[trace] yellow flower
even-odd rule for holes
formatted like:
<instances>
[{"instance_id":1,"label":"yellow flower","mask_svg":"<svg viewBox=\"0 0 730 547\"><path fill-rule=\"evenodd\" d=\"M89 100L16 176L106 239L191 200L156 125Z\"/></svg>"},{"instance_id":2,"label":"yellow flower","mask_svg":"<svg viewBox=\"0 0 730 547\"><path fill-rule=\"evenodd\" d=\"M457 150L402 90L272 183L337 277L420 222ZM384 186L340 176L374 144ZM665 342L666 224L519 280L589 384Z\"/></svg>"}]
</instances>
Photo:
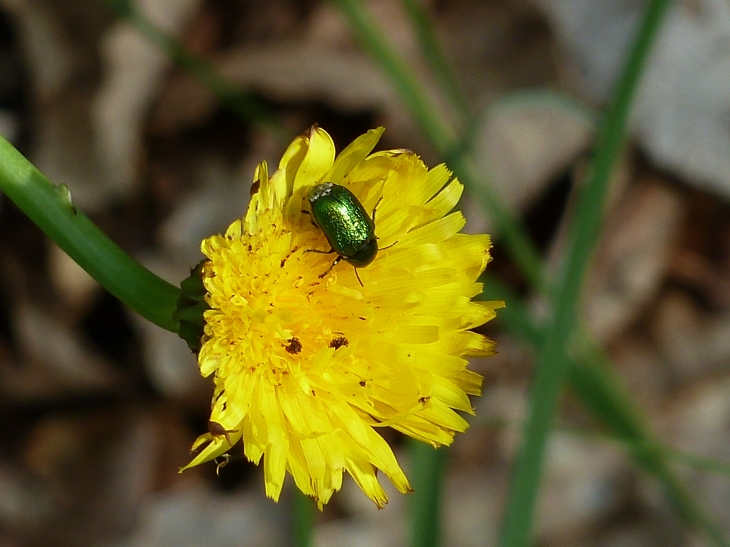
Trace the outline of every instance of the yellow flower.
<instances>
[{"instance_id":1,"label":"yellow flower","mask_svg":"<svg viewBox=\"0 0 730 547\"><path fill-rule=\"evenodd\" d=\"M449 213L459 200L463 188L443 164L429 171L416 154L404 149L371 153L383 131L382 127L362 135L336 157L331 136L316 126L292 142L270 179L266 162L256 169L250 206L244 219L233 222L224 236L214 235L200 245L207 259L201 271L208 306L198 364L204 376L215 375L209 432L199 437L192 448L202 449L186 468L217 458L242 438L244 455L257 465L263 457L266 494L277 501L288 472L302 492L316 499L320 509L341 486L345 470L380 508L388 499L376 476L380 469L401 493L412 490L392 451L375 428L387 426L435 446L451 444L455 432L464 431L469 425L456 411L474 413L467 395L479 395L483 377L467 369L467 357L493 354L493 341L470 330L492 319L501 302L474 302L482 287L476 281L490 260L490 236L460 234L465 220L460 212ZM379 251L373 263L357 270L344 260L328 271L337 255L322 253L331 249L323 232L312 222L307 195L314 185L327 181L347 187L375 217Z\"/></svg>"}]
</instances>

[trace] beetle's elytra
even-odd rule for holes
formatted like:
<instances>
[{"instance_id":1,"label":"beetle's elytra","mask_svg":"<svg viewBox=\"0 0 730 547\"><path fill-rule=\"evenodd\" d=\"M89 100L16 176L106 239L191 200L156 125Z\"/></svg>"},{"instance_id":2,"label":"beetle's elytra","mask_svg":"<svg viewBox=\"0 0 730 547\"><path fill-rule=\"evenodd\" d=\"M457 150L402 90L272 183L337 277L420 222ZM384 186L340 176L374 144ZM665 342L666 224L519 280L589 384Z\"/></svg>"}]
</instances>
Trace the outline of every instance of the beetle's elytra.
<instances>
[{"instance_id":1,"label":"beetle's elytra","mask_svg":"<svg viewBox=\"0 0 730 547\"><path fill-rule=\"evenodd\" d=\"M329 182L314 186L308 196L312 215L315 222L325 235L333 251L338 255L333 266L341 260L345 260L357 268L365 267L375 259L378 251L378 245L375 233L375 224L362 205L350 190L342 186Z\"/></svg>"}]
</instances>

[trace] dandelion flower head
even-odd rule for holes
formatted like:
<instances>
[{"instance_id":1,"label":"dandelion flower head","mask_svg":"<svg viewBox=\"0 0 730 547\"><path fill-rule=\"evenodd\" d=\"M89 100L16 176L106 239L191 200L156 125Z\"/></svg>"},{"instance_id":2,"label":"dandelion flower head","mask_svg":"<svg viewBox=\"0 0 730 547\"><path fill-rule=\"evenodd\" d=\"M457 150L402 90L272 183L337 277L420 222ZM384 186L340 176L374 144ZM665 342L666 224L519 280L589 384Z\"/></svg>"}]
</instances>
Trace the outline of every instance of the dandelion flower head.
<instances>
[{"instance_id":1,"label":"dandelion flower head","mask_svg":"<svg viewBox=\"0 0 730 547\"><path fill-rule=\"evenodd\" d=\"M388 500L376 474L383 473L401 493L411 488L390 446L377 431L386 426L434 446L447 445L469 425L459 412L474 413L468 396L481 394L482 376L468 369L466 357L493 354L493 341L471 330L492 319L502 303L471 300L482 291L477 279L490 260L490 237L459 233L465 222L461 212L453 212L463 188L443 164L429 170L415 153L401 149L371 153L384 129L369 130L337 155L330 134L315 126L292 142L271 177L265 162L256 169L251 201L245 217L232 223L225 234L204 239L202 277L208 307L198 359L202 375L213 376L214 388L209 432L200 436L192 447L199 451L186 469L221 456L241 439L245 458L257 464L263 461L266 495L278 501L287 472L301 491L315 499L321 509L341 487L344 471L350 474L365 494L381 508ZM326 181L345 187L355 195L366 211L373 212L379 253L371 264L357 270L344 260L331 267L337 254L325 254L331 248L322 230L314 224L307 199L312 188Z\"/></svg>"}]
</instances>

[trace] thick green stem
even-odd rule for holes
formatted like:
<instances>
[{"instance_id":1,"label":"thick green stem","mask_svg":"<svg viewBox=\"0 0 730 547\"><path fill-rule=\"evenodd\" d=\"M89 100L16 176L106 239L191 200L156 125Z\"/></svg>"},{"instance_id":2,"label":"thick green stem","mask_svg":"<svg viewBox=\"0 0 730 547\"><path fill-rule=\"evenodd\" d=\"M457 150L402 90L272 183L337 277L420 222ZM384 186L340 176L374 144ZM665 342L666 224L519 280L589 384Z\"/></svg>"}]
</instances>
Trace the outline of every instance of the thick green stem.
<instances>
[{"instance_id":1,"label":"thick green stem","mask_svg":"<svg viewBox=\"0 0 730 547\"><path fill-rule=\"evenodd\" d=\"M142 316L165 329L177 332L177 322L172 318L180 291L145 268L121 249L96 227L73 203L69 189L63 185L54 185L6 140L0 137L0 189L52 240L96 280L113 295Z\"/></svg>"}]
</instances>

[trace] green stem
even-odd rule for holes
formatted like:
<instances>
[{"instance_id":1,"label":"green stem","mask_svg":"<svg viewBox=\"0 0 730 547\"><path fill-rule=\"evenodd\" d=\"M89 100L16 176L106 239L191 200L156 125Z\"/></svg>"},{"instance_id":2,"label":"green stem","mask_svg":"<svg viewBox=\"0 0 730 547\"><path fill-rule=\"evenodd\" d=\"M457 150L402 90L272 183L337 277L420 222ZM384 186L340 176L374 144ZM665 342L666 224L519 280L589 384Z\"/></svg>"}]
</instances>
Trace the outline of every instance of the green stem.
<instances>
[{"instance_id":1,"label":"green stem","mask_svg":"<svg viewBox=\"0 0 730 547\"><path fill-rule=\"evenodd\" d=\"M157 325L170 331L177 332L177 324L173 316L180 290L158 277L132 258L104 234L73 204L69 190L63 185L55 186L6 140L0 137L0 189L52 240L106 289L130 308Z\"/></svg>"},{"instance_id":2,"label":"green stem","mask_svg":"<svg viewBox=\"0 0 730 547\"><path fill-rule=\"evenodd\" d=\"M366 3L356 0L335 0L347 18L358 39L380 65L423 132L442 157L451 159L450 166L467 187L468 191L481 203L485 205L507 245L508 251L527 279L537 288L544 287L540 256L523 225L491 190L492 185L476 182L484 178L484 174L477 176L477 171L464 155L453 153L463 148L449 124L444 121L428 97L411 67L389 43L367 10Z\"/></svg>"},{"instance_id":3,"label":"green stem","mask_svg":"<svg viewBox=\"0 0 730 547\"><path fill-rule=\"evenodd\" d=\"M439 116L411 67L406 60L396 53L368 11L366 4L358 0L335 0L348 20L358 39L380 65L400 95L407 107L428 137L436 136L447 145L444 149L449 149L451 144L457 142L453 129Z\"/></svg>"},{"instance_id":4,"label":"green stem","mask_svg":"<svg viewBox=\"0 0 730 547\"><path fill-rule=\"evenodd\" d=\"M695 453L677 449L642 435L642 438L632 439L619 435L612 431L607 431L568 426L556 426L554 430L564 432L573 435L577 438L610 443L619 449L633 453L637 452L646 453L653 451L661 455L662 459L668 462L675 462L694 470L722 475L730 478L730 461L701 455ZM478 424L486 427L505 428L509 422L496 416L487 416L478 421ZM571 362L571 366L583 366Z\"/></svg>"},{"instance_id":5,"label":"green stem","mask_svg":"<svg viewBox=\"0 0 730 547\"><path fill-rule=\"evenodd\" d=\"M667 461L668 454L664 451L659 443L654 442L638 411L633 406L619 378L606 362L600 363L606 356L599 356L597 348L578 348L578 353L583 365L570 360L568 372L570 384L587 407L593 410L594 414L604 417L603 422L610 427L615 435L623 440L625 446L632 454L635 461L647 472L655 477L662 486L668 499L675 509L691 527L704 532L708 539L720 547L728 547L728 542L719 528L706 514L692 496L686 487L672 470Z\"/></svg>"},{"instance_id":6,"label":"green stem","mask_svg":"<svg viewBox=\"0 0 730 547\"><path fill-rule=\"evenodd\" d=\"M588 337L584 334L570 347L576 358L568 358L568 382L575 393L601 424L611 431L613 437L622 441L625 448L631 452L637 464L659 482L677 512L689 526L701 531L719 547L726 547L728 543L716 525L707 517L686 487L678 479L666 460L671 454L661 450L661 445L653 441L652 436L639 409L634 405L620 378L611 367L607 357L598 346L585 342ZM507 329L538 349L544 344L545 334L529 317L527 310L519 298L496 280L490 277L484 280L487 291L481 298L507 301L510 305L500 311L497 321L504 324Z\"/></svg>"},{"instance_id":7,"label":"green stem","mask_svg":"<svg viewBox=\"0 0 730 547\"><path fill-rule=\"evenodd\" d=\"M558 395L568 370L567 343L575 325L575 310L582 280L597 239L610 172L622 144L631 103L652 43L660 23L670 4L669 0L652 0L647 9L640 29L619 82L613 103L607 114L599 135L590 179L580 194L576 209L576 220L569 235L565 268L553 300L554 315L546 330L544 342L539 353L531 387L530 406L521 449L514 467L502 534L502 544L506 547L525 547L531 540L535 506L547 440L557 405Z\"/></svg>"},{"instance_id":8,"label":"green stem","mask_svg":"<svg viewBox=\"0 0 730 547\"><path fill-rule=\"evenodd\" d=\"M411 533L410 544L414 547L437 547L441 541L441 532L440 528L443 473L446 463L448 452L446 448L435 449L431 446L422 442L409 439L409 452L414 492L410 499L410 511Z\"/></svg>"},{"instance_id":9,"label":"green stem","mask_svg":"<svg viewBox=\"0 0 730 547\"><path fill-rule=\"evenodd\" d=\"M309 497L305 495L296 487L293 494L292 518L293 520L293 547L310 547L312 544L314 525L314 501Z\"/></svg>"},{"instance_id":10,"label":"green stem","mask_svg":"<svg viewBox=\"0 0 730 547\"><path fill-rule=\"evenodd\" d=\"M426 10L423 0L403 0L404 6L411 19L420 43L421 50L445 95L452 104L458 111L463 120L468 123L471 116L471 111L468 100L458 82L451 65L445 56L434 29L434 25Z\"/></svg>"},{"instance_id":11,"label":"green stem","mask_svg":"<svg viewBox=\"0 0 730 547\"><path fill-rule=\"evenodd\" d=\"M283 144L288 143L289 137L271 111L255 94L248 92L220 75L218 69L209 62L188 51L176 40L165 33L144 15L128 0L101 0L108 6L124 18L153 43L157 45L179 66L189 72L209 88L231 111L242 119L259 124L272 132L278 141Z\"/></svg>"}]
</instances>

